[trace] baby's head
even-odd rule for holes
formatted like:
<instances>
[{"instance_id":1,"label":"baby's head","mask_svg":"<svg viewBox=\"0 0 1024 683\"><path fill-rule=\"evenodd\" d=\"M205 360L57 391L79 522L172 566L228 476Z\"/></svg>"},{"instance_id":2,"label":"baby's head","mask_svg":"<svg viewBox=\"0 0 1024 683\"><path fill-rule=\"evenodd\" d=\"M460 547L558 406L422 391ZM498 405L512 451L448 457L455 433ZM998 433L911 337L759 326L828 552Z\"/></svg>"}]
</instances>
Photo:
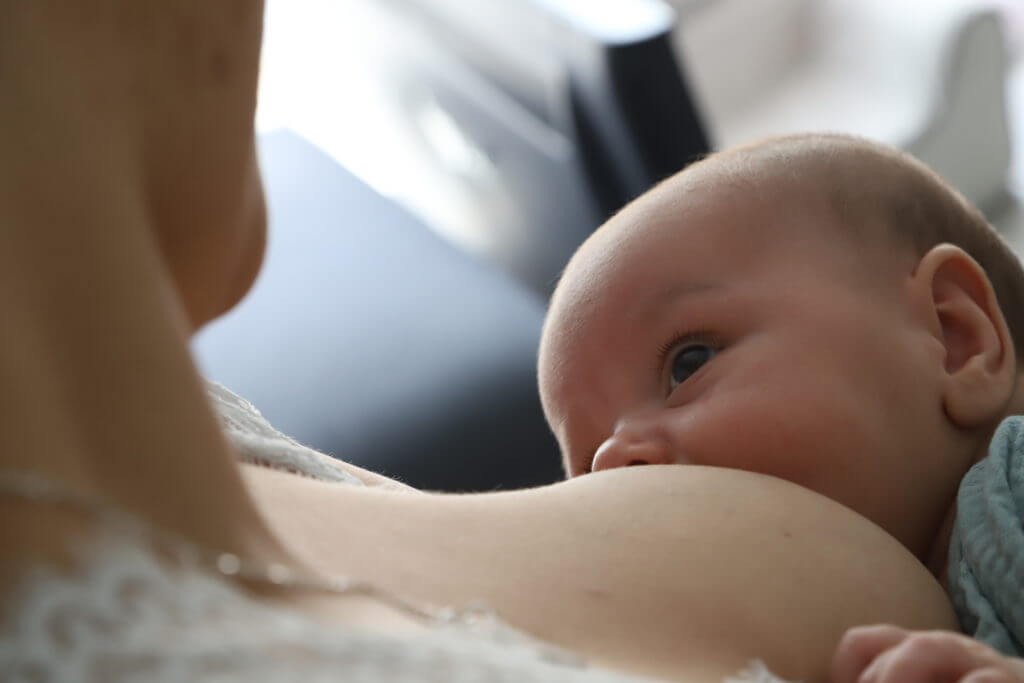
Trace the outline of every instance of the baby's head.
<instances>
[{"instance_id":1,"label":"baby's head","mask_svg":"<svg viewBox=\"0 0 1024 683\"><path fill-rule=\"evenodd\" d=\"M778 476L837 500L881 525L919 557L926 555L948 513L961 477L984 452L995 425L1021 404L1014 341L1024 340L1024 274L1015 256L974 208L922 165L901 152L843 135L807 135L773 139L710 157L673 176L626 207L591 236L572 258L555 292L541 343L539 377L544 410L564 453L569 476L634 464L695 464L736 468Z\"/></svg>"}]
</instances>

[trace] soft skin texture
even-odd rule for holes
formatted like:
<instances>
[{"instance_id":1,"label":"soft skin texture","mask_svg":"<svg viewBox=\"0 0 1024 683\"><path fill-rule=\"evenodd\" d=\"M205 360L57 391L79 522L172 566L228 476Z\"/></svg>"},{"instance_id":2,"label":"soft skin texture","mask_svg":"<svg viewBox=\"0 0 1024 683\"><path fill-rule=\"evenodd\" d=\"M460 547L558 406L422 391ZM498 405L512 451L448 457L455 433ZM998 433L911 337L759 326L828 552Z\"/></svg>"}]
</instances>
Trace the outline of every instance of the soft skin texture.
<instances>
[{"instance_id":1,"label":"soft skin texture","mask_svg":"<svg viewBox=\"0 0 1024 683\"><path fill-rule=\"evenodd\" d=\"M256 499L274 512L270 526L319 568L367 577L408 597L438 604L464 604L482 597L504 617L540 637L571 648L591 662L677 681L719 683L759 656L786 680L825 681L834 645L849 626L888 619L908 628L955 628L955 617L938 584L904 548L874 525L832 501L780 479L723 468L656 466L606 471L545 487L497 494L414 495L358 488L340 496L336 486L259 468L245 468Z\"/></svg>"},{"instance_id":2,"label":"soft skin texture","mask_svg":"<svg viewBox=\"0 0 1024 683\"><path fill-rule=\"evenodd\" d=\"M696 171L685 172L630 205L601 229L576 253L557 288L542 340L538 374L545 411L565 454L569 476L635 464L692 464L720 466L770 474L807 487L849 507L881 526L939 573L944 565L944 538L958 482L973 461L982 456L992 428L1008 409L1015 386L1014 355L1006 327L985 274L964 252L943 244L921 258L878 240L853 241L809 192L797 193L757 178L749 186L715 181L713 158ZM676 353L703 346L709 359L677 386L669 380Z\"/></svg>"}]
</instances>

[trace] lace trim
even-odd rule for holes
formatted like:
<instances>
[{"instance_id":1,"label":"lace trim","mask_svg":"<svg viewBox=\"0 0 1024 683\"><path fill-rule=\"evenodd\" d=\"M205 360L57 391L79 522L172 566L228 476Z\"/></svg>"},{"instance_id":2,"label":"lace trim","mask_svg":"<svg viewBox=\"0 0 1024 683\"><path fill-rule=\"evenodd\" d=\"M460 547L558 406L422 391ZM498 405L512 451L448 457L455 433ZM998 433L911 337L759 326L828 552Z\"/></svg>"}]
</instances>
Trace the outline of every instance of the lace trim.
<instances>
[{"instance_id":1,"label":"lace trim","mask_svg":"<svg viewBox=\"0 0 1024 683\"><path fill-rule=\"evenodd\" d=\"M729 677L723 680L723 683L800 683L798 682L789 682L779 678L773 674L762 660L758 659L753 659L747 668L741 671L734 677Z\"/></svg>"},{"instance_id":2,"label":"lace trim","mask_svg":"<svg viewBox=\"0 0 1024 683\"><path fill-rule=\"evenodd\" d=\"M569 666L545 659L538 649L464 624L438 624L437 628L414 637L396 637L335 626L325 626L288 610L257 602L229 584L192 566L186 552L175 555L173 566L158 562L144 541L130 542L107 535L77 553L81 560L73 578L48 569L36 569L17 587L18 605L0 627L0 657L4 680L110 681L329 681L551 681L624 683L643 679Z\"/></svg>"},{"instance_id":3,"label":"lace trim","mask_svg":"<svg viewBox=\"0 0 1024 683\"><path fill-rule=\"evenodd\" d=\"M268 422L253 404L217 383L207 380L207 393L220 420L224 433L235 449L242 462L284 471L325 481L361 486L365 484L327 456L301 444L277 430Z\"/></svg>"}]
</instances>

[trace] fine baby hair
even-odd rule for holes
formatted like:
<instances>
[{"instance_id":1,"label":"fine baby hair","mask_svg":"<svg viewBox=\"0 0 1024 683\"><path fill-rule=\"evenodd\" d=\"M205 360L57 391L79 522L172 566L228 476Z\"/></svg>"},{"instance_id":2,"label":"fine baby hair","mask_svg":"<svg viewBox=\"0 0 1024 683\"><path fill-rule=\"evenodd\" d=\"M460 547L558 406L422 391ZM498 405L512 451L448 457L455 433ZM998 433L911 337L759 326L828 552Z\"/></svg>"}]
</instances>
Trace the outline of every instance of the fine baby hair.
<instances>
[{"instance_id":1,"label":"fine baby hair","mask_svg":"<svg viewBox=\"0 0 1024 683\"><path fill-rule=\"evenodd\" d=\"M938 244L949 243L960 247L981 265L991 282L1012 335L1018 358L1024 350L1024 269L1015 253L976 207L925 164L906 152L861 137L836 133L809 133L769 138L709 156L686 171L699 178L703 173L702 164L711 165L717 181L738 184L754 192L790 190L810 203L822 203L856 239L881 238L891 240L894 246L911 247L918 258Z\"/></svg>"}]
</instances>

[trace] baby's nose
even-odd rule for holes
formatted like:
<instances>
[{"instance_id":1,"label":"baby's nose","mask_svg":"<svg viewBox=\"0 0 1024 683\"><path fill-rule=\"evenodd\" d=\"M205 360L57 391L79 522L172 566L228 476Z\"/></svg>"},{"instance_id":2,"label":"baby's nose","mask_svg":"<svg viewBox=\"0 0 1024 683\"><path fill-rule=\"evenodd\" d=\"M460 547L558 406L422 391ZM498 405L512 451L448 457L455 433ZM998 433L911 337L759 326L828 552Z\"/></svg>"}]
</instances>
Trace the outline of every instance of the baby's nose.
<instances>
[{"instance_id":1,"label":"baby's nose","mask_svg":"<svg viewBox=\"0 0 1024 683\"><path fill-rule=\"evenodd\" d=\"M671 443L663 431L658 429L621 427L616 429L615 433L601 444L595 453L592 465L592 471L605 470L637 465L670 464L677 462Z\"/></svg>"}]
</instances>

